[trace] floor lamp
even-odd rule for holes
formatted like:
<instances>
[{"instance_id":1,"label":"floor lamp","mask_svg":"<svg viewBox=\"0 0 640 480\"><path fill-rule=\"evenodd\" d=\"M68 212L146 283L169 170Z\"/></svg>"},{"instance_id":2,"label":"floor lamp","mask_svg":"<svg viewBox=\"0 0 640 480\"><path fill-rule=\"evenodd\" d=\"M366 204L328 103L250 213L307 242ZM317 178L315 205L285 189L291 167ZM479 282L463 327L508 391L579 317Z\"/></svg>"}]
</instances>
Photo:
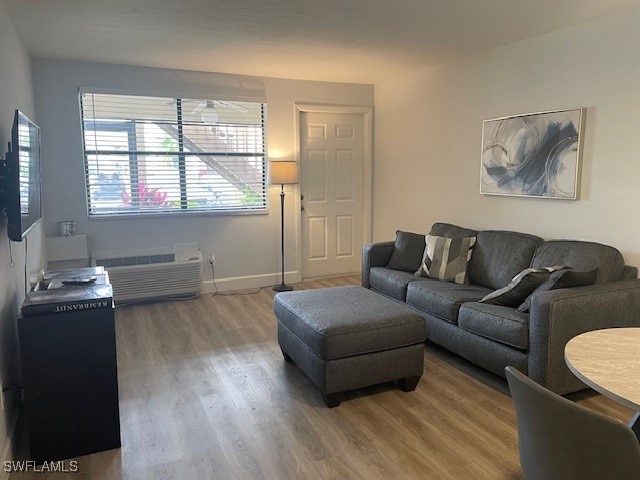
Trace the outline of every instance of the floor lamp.
<instances>
[{"instance_id":1,"label":"floor lamp","mask_svg":"<svg viewBox=\"0 0 640 480\"><path fill-rule=\"evenodd\" d=\"M284 189L284 185L298 184L298 164L294 161L272 161L270 164L270 183L273 185L281 185L280 197L281 211L281 249L282 275L281 284L273 287L274 291L280 292L293 290L293 287L285 284L285 234L284 223L285 219L284 214L285 196Z\"/></svg>"}]
</instances>

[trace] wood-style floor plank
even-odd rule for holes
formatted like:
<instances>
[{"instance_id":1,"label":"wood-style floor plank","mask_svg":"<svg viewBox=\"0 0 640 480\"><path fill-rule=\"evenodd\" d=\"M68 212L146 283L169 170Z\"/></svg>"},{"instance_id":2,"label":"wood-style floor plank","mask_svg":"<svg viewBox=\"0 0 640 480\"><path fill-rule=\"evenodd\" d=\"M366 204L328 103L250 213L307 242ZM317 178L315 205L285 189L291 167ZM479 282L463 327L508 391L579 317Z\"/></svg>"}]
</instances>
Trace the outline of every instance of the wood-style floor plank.
<instances>
[{"instance_id":1,"label":"wood-style floor plank","mask_svg":"<svg viewBox=\"0 0 640 480\"><path fill-rule=\"evenodd\" d=\"M505 381L430 343L425 351L425 373L414 392L404 393L392 382L348 393L338 408L326 409L318 390L295 365L284 362L276 340L276 326L272 308L274 292L269 288L247 295L203 295L191 301L154 303L118 308L116 314L122 448L78 458L80 474L12 474L11 478L56 479L231 479L463 479L523 479L518 459L514 411ZM626 422L632 413L605 397L587 391L569 396L582 405ZM300 289L358 284L358 276L309 281L295 286Z\"/></svg>"}]
</instances>

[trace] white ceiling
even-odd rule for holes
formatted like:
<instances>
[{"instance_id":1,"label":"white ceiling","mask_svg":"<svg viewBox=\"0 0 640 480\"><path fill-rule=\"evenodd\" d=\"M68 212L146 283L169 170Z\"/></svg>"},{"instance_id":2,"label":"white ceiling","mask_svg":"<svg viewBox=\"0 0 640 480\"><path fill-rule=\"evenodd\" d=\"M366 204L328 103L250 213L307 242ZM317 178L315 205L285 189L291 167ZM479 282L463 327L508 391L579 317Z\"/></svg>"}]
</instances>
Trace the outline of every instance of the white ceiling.
<instances>
[{"instance_id":1,"label":"white ceiling","mask_svg":"<svg viewBox=\"0 0 640 480\"><path fill-rule=\"evenodd\" d=\"M401 71L440 63L638 7L640 0L238 0L0 0L4 3L20 36L33 56L184 69L304 79L373 83L388 75L398 75Z\"/></svg>"}]
</instances>

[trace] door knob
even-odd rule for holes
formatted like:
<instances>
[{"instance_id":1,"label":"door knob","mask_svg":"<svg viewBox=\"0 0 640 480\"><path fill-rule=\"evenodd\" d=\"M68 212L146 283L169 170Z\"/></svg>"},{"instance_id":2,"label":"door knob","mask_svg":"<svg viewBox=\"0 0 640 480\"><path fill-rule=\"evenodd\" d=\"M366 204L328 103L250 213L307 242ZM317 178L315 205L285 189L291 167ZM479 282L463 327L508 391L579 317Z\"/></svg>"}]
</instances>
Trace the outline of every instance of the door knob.
<instances>
[{"instance_id":1,"label":"door knob","mask_svg":"<svg viewBox=\"0 0 640 480\"><path fill-rule=\"evenodd\" d=\"M305 211L305 207L301 205L301 211Z\"/></svg>"},{"instance_id":2,"label":"door knob","mask_svg":"<svg viewBox=\"0 0 640 480\"><path fill-rule=\"evenodd\" d=\"M302 193L301 195L301 201L305 200L304 199L304 195Z\"/></svg>"}]
</instances>

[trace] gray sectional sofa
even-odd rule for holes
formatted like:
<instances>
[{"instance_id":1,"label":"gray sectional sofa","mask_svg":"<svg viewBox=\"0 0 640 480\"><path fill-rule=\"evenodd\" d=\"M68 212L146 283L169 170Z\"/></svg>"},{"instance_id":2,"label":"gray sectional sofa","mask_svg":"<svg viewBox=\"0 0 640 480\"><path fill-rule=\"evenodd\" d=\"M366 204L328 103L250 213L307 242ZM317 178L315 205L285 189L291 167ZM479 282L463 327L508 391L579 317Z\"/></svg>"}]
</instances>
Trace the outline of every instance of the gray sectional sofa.
<instances>
[{"instance_id":1,"label":"gray sectional sofa","mask_svg":"<svg viewBox=\"0 0 640 480\"><path fill-rule=\"evenodd\" d=\"M640 326L640 282L637 268L625 265L621 253L613 247L585 241L558 240L546 241L533 235L507 231L476 231L445 223L435 223L429 234L450 238L477 237L467 268L469 284L458 284L415 275L410 268L398 269L398 261L388 264L398 247L394 241L366 244L363 249L362 286L407 305L422 315L426 322L427 339L502 377L505 367L511 365L530 376L534 381L561 395L586 388L568 369L564 360L564 347L569 339L586 331L612 327ZM535 292L530 299L530 312L524 313L512 307L477 302L489 293L508 285L514 276L528 267L538 268L563 265L582 271L597 269L594 285ZM413 256L422 254L415 249L424 248L424 243L420 246L404 245L405 250L414 249Z\"/></svg>"}]
</instances>

